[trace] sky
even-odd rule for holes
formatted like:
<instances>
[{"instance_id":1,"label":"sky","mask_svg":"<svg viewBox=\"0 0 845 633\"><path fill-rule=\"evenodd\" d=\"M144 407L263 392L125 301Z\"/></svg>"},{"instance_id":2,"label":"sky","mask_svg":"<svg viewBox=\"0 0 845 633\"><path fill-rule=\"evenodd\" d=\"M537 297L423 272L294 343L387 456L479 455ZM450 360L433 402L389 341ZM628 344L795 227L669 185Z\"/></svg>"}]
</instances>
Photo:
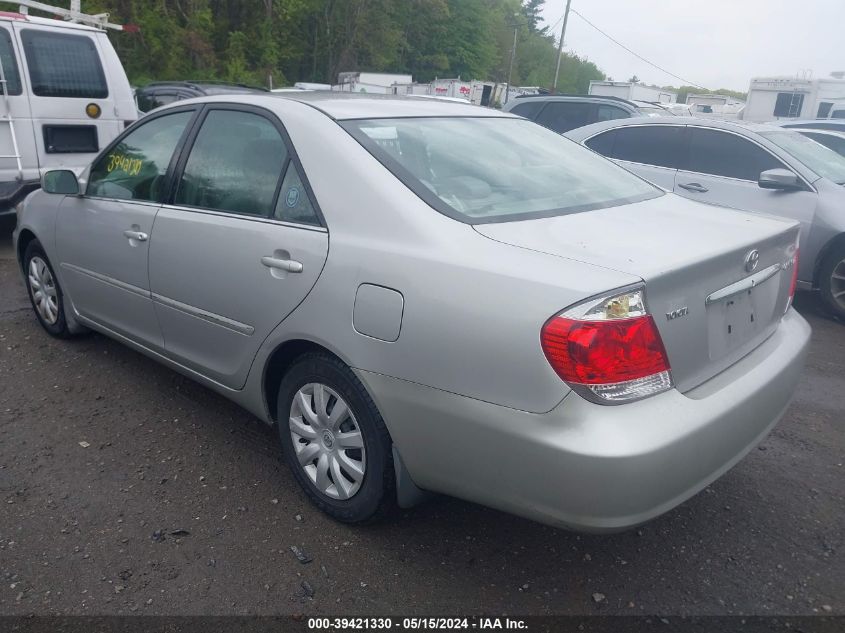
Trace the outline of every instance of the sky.
<instances>
[{"instance_id":1,"label":"sky","mask_svg":"<svg viewBox=\"0 0 845 633\"><path fill-rule=\"evenodd\" d=\"M793 76L811 69L813 78L827 77L831 71L845 71L845 0L697 0L572 0L572 7L606 33L651 62L686 80L682 81L650 66L597 32L577 15L570 13L563 50L590 59L607 75L617 81L624 81L635 75L645 83L661 85L697 84L709 89L725 88L747 92L750 78L760 76ZM559 37L566 0L547 0L542 14L547 27L556 23L554 31Z\"/></svg>"}]
</instances>

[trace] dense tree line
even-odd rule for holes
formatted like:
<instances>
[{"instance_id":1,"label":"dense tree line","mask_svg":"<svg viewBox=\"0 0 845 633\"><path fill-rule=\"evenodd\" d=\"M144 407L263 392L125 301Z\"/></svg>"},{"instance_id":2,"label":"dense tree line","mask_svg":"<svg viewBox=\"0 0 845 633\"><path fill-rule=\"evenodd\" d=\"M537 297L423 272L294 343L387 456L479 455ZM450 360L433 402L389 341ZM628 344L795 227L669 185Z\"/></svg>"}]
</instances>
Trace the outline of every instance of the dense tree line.
<instances>
[{"instance_id":1,"label":"dense tree line","mask_svg":"<svg viewBox=\"0 0 845 633\"><path fill-rule=\"evenodd\" d=\"M115 22L138 24L140 33L114 33L111 37L133 84L140 85L152 80L219 79L262 85L282 86L297 81L336 83L338 71L356 70L411 73L416 81L425 82L437 77L506 81L516 29L517 43L512 73L512 84L550 87L557 57L554 37L541 28L539 13L545 0L326 0L84 0L83 9L88 13L109 12ZM605 77L593 63L573 55L564 56L558 88L563 92L586 92L590 80Z\"/></svg>"}]
</instances>

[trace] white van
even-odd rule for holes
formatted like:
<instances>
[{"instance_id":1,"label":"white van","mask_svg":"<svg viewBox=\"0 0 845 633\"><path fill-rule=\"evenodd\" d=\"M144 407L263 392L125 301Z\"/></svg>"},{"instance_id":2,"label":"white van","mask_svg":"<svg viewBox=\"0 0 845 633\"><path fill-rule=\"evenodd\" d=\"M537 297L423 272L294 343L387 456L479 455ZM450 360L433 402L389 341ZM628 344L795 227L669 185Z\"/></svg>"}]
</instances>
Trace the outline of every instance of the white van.
<instances>
[{"instance_id":1,"label":"white van","mask_svg":"<svg viewBox=\"0 0 845 633\"><path fill-rule=\"evenodd\" d=\"M109 144L123 129L137 118L132 92L124 70L104 30L73 22L35 17L20 13L0 11L0 152L0 216L14 213L16 205L30 192L39 187L41 173L62 167L79 171L90 162L99 150Z\"/></svg>"}]
</instances>

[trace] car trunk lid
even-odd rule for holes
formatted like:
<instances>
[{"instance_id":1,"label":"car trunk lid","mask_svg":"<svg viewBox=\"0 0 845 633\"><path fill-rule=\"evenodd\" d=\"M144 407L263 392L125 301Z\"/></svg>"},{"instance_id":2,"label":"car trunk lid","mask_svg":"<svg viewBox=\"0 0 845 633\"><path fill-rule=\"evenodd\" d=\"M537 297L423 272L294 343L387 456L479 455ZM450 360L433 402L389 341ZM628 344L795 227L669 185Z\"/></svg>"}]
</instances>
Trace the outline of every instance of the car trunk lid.
<instances>
[{"instance_id":1,"label":"car trunk lid","mask_svg":"<svg viewBox=\"0 0 845 633\"><path fill-rule=\"evenodd\" d=\"M501 242L636 275L645 282L646 301L663 339L675 383L682 392L692 389L745 356L774 332L788 305L792 273L792 260L798 237L798 224L787 220L700 204L670 194L645 202L568 215L522 221L475 225L475 229L484 236Z\"/></svg>"}]
</instances>

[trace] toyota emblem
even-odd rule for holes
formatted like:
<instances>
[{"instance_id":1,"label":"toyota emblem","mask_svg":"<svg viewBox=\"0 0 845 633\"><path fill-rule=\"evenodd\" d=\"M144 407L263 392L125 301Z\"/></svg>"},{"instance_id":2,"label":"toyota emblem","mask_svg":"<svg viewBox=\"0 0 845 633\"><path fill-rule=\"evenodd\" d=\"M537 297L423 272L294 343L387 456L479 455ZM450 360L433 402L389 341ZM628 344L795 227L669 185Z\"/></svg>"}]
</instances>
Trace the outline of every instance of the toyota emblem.
<instances>
[{"instance_id":1,"label":"toyota emblem","mask_svg":"<svg viewBox=\"0 0 845 633\"><path fill-rule=\"evenodd\" d=\"M757 268L759 261L759 251L755 249L748 253L745 259L745 268L748 273L752 272Z\"/></svg>"}]
</instances>

